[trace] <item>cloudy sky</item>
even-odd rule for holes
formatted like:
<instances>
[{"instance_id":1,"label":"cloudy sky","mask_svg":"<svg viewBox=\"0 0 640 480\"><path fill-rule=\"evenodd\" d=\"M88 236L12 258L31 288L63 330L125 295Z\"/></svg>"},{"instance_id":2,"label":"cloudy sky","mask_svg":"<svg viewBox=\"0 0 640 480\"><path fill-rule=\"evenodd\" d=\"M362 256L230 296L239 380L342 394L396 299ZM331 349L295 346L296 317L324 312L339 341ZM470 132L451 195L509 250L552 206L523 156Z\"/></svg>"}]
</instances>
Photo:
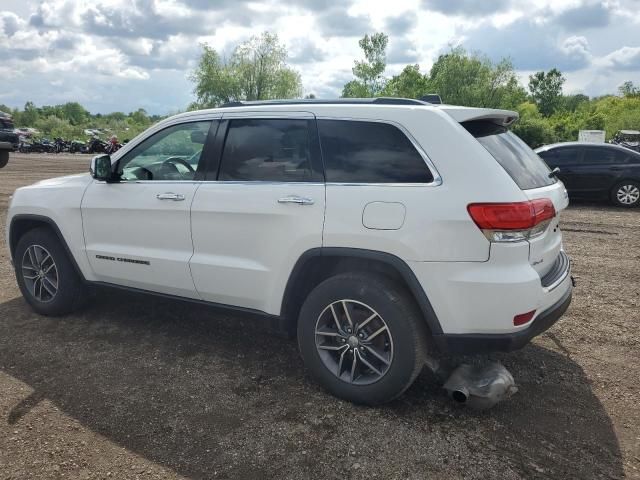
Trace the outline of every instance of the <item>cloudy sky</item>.
<instances>
[{"instance_id":1,"label":"cloudy sky","mask_svg":"<svg viewBox=\"0 0 640 480\"><path fill-rule=\"evenodd\" d=\"M39 105L79 101L93 112L130 111L142 107L153 113L164 114L184 109L193 98L188 74L196 62L203 41L222 52L230 52L236 44L267 29L276 33L289 49L291 64L301 73L305 92L321 97L338 97L343 84L351 78L353 59L360 56L357 40L366 32L383 31L390 36L387 75L392 75L409 63L417 63L427 72L437 55L456 45L486 53L491 59L510 57L524 82L532 71L558 67L567 75L566 92L595 95L614 92L625 79L640 85L640 0L249 0L0 0L0 102L16 108L30 99Z\"/></svg>"}]
</instances>

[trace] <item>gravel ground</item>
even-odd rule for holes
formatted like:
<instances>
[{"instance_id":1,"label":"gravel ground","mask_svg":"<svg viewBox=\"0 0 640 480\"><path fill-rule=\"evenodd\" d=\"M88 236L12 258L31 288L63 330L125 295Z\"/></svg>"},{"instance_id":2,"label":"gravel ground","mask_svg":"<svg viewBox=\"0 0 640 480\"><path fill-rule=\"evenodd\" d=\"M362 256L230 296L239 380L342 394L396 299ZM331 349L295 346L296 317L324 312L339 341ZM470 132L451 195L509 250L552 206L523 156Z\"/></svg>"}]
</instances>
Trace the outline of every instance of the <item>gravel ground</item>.
<instances>
[{"instance_id":1,"label":"gravel ground","mask_svg":"<svg viewBox=\"0 0 640 480\"><path fill-rule=\"evenodd\" d=\"M450 402L426 370L400 400L379 408L358 407L326 395L309 379L301 365L295 342L272 336L259 320L215 311L207 307L100 289L90 307L77 315L54 320L33 314L20 296L3 242L0 251L0 479L213 478L245 479L356 478L448 479L587 478L640 478L639 328L640 318L640 210L626 211L605 205L579 204L567 210L561 223L578 282L571 307L560 323L519 352L499 357L515 376L520 392L489 412L475 413ZM13 189L40 179L87 170L88 156L14 155L0 174L0 227L4 228L6 208Z\"/></svg>"}]
</instances>

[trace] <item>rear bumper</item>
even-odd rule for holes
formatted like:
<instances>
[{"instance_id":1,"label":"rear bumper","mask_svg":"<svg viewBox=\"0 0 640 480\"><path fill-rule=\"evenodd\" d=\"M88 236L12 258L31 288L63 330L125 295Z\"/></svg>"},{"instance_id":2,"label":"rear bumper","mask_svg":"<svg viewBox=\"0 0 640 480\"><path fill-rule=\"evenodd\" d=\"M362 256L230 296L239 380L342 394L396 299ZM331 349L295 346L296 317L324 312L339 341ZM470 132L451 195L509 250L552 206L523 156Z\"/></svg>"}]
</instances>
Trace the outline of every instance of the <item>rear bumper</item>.
<instances>
[{"instance_id":1,"label":"rear bumper","mask_svg":"<svg viewBox=\"0 0 640 480\"><path fill-rule=\"evenodd\" d=\"M442 353L459 354L476 354L500 351L505 352L517 350L525 346L533 338L541 334L553 325L566 311L571 303L573 286L570 286L564 294L557 302L537 316L533 322L526 329L511 333L497 334L447 334L435 335L434 339L438 348Z\"/></svg>"}]
</instances>

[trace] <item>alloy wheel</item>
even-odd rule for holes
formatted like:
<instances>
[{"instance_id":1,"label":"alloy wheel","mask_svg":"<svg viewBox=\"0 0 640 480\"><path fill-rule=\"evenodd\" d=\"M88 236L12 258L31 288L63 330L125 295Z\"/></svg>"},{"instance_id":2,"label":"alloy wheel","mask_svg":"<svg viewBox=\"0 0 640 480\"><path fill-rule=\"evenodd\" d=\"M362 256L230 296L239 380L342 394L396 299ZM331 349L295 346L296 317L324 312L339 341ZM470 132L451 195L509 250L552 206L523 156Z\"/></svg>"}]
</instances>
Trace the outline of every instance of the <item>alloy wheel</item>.
<instances>
[{"instance_id":1,"label":"alloy wheel","mask_svg":"<svg viewBox=\"0 0 640 480\"><path fill-rule=\"evenodd\" d=\"M25 285L32 296L41 303L48 303L54 299L58 290L58 284L59 280L57 267L53 258L49 252L43 247L39 245L31 245L26 250L23 256L21 267Z\"/></svg>"},{"instance_id":2,"label":"alloy wheel","mask_svg":"<svg viewBox=\"0 0 640 480\"><path fill-rule=\"evenodd\" d=\"M316 349L326 368L337 377L350 384L361 385L371 384L381 379L387 372L393 360L393 341L390 330L382 317L370 306L355 300L344 299L333 302L324 309L318 318L315 329Z\"/></svg>"},{"instance_id":3,"label":"alloy wheel","mask_svg":"<svg viewBox=\"0 0 640 480\"><path fill-rule=\"evenodd\" d=\"M640 198L640 189L635 185L631 184L627 184L619 187L616 193L616 197L621 204L630 205L637 203Z\"/></svg>"}]
</instances>

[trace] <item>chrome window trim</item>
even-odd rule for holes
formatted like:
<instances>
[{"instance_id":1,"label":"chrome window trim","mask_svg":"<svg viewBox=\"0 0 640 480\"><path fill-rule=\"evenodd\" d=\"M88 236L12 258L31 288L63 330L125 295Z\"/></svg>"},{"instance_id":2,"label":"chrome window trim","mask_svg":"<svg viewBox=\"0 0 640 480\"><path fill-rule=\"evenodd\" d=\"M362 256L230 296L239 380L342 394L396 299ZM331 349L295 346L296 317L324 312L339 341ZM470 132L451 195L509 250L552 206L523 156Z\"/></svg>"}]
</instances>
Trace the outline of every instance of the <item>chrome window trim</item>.
<instances>
[{"instance_id":1,"label":"chrome window trim","mask_svg":"<svg viewBox=\"0 0 640 480\"><path fill-rule=\"evenodd\" d=\"M257 181L230 181L208 180L149 180L132 180L130 181L126 181L118 182L118 184L183 184L188 183L200 185L205 184L217 184L226 185L230 184L245 185L254 185L258 184L265 185L283 185L281 184L291 185L310 186L308 185L325 186L325 182L288 182L266 181L259 180ZM96 181L100 183L107 183L103 181Z\"/></svg>"},{"instance_id":2,"label":"chrome window trim","mask_svg":"<svg viewBox=\"0 0 640 480\"><path fill-rule=\"evenodd\" d=\"M224 120L243 119L280 119L303 120L312 120L316 118L312 112L304 111L277 112L260 110L258 111L223 112L222 117Z\"/></svg>"},{"instance_id":3,"label":"chrome window trim","mask_svg":"<svg viewBox=\"0 0 640 480\"><path fill-rule=\"evenodd\" d=\"M325 116L316 116L316 120L331 120L382 123L391 125L397 128L406 136L425 162L433 178L433 182L417 183L395 183L397 182L383 183L353 182L327 182L326 185L373 186L379 185L382 186L423 186L434 187L442 185L443 181L435 165L431 160L425 151L409 131L401 124L392 120L368 118L347 117Z\"/></svg>"}]
</instances>

